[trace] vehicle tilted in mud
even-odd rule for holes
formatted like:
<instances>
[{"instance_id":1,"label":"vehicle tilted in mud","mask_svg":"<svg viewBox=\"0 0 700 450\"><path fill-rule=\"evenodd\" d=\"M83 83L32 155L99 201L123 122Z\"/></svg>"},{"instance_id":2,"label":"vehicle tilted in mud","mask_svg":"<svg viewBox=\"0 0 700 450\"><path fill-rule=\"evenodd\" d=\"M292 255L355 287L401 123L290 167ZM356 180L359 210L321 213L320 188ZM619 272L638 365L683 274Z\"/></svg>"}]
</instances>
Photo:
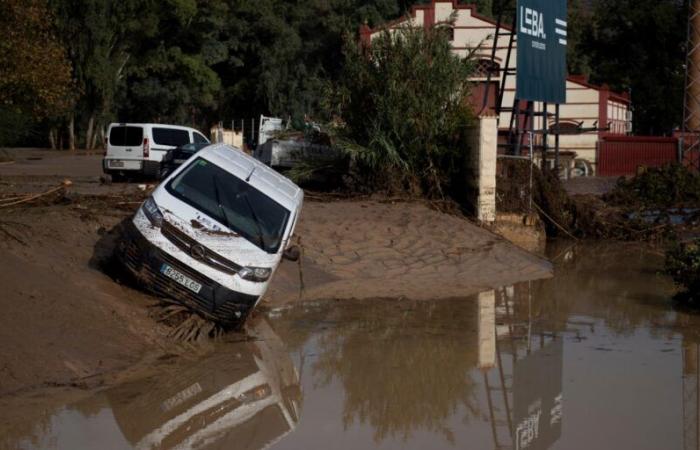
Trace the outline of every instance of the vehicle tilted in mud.
<instances>
[{"instance_id":1,"label":"vehicle tilted in mud","mask_svg":"<svg viewBox=\"0 0 700 450\"><path fill-rule=\"evenodd\" d=\"M226 326L240 325L259 301L269 285L270 279L283 257L293 260L299 257L298 250L290 241L301 210L304 192L288 179L238 149L222 144L216 144L207 147L195 154L166 178L154 191L124 228L123 236L117 247L117 257L142 286L158 295L170 298L181 303L205 317Z\"/></svg>"}]
</instances>

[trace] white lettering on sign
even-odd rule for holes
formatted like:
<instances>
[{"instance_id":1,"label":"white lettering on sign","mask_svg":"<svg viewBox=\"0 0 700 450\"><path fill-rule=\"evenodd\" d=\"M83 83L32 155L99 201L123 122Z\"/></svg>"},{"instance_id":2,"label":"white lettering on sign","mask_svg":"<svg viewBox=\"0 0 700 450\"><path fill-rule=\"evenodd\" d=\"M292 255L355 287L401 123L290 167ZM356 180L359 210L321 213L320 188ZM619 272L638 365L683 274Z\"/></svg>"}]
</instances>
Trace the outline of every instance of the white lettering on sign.
<instances>
[{"instance_id":1,"label":"white lettering on sign","mask_svg":"<svg viewBox=\"0 0 700 450\"><path fill-rule=\"evenodd\" d=\"M555 31L558 36L559 34L558 40L559 44L566 46L567 44L567 22L561 19L557 18L555 20Z\"/></svg>"},{"instance_id":2,"label":"white lettering on sign","mask_svg":"<svg viewBox=\"0 0 700 450\"><path fill-rule=\"evenodd\" d=\"M543 14L533 9L524 7L521 6L520 15L520 31L525 34L532 36L539 39L546 39L544 16Z\"/></svg>"},{"instance_id":3,"label":"white lettering on sign","mask_svg":"<svg viewBox=\"0 0 700 450\"><path fill-rule=\"evenodd\" d=\"M542 413L541 409L538 408L529 412L529 416L522 420L517 426L515 433L515 445L516 450L520 450L527 449L539 436L539 426L540 418Z\"/></svg>"}]
</instances>

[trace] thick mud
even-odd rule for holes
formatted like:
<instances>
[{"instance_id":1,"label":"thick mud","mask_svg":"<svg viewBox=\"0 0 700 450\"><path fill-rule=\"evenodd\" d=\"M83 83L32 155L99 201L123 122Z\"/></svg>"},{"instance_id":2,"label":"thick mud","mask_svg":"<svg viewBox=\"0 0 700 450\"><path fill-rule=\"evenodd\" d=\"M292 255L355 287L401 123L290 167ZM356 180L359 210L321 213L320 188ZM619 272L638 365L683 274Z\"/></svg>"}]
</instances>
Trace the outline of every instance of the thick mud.
<instances>
[{"instance_id":1,"label":"thick mud","mask_svg":"<svg viewBox=\"0 0 700 450\"><path fill-rule=\"evenodd\" d=\"M250 323L246 335L227 335L225 341L194 349L186 357L161 358L149 370L136 373L126 382L74 403L63 404L38 396L0 410L0 448L50 449L132 448L321 449L454 449L698 449L700 406L700 315L673 309L673 286L657 273L662 259L655 251L628 243L551 248L556 273L553 279L521 283L447 301L371 300L313 303L277 310Z\"/></svg>"},{"instance_id":2,"label":"thick mud","mask_svg":"<svg viewBox=\"0 0 700 450\"><path fill-rule=\"evenodd\" d=\"M113 377L126 368L148 362L169 350L173 330L152 317L161 300L146 293L110 265L110 256L118 238L115 232L119 223L130 218L153 187L142 180L126 183L101 183L101 155L21 149L11 152L16 162L0 166L0 200L25 199L61 186L66 178L72 182L62 195L42 197L8 207L0 203L0 376L0 407L4 398L56 385L85 389L113 383ZM331 201L313 201L306 201L295 235L303 254L299 263L286 262L277 270L262 306L294 305L304 301L379 297L429 299L462 296L506 283L551 276L551 266L547 261L526 252L461 217L440 213L421 203L396 203L386 199Z\"/></svg>"}]
</instances>

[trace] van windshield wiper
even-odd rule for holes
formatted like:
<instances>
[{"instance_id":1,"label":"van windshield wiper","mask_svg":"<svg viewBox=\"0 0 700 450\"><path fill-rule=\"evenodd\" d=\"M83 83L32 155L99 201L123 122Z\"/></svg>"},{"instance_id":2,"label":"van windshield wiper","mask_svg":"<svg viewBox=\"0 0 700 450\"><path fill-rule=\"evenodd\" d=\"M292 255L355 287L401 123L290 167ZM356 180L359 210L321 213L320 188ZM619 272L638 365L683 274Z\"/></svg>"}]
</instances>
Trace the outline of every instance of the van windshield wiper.
<instances>
[{"instance_id":1,"label":"van windshield wiper","mask_svg":"<svg viewBox=\"0 0 700 450\"><path fill-rule=\"evenodd\" d=\"M215 193L215 198L219 209L222 215L223 220L226 227L233 231L234 231L230 223L227 212L221 203L221 199L219 185L217 175L213 175L213 182Z\"/></svg>"},{"instance_id":2,"label":"van windshield wiper","mask_svg":"<svg viewBox=\"0 0 700 450\"><path fill-rule=\"evenodd\" d=\"M268 248L264 239L264 234L259 220L257 216L253 207L248 199L248 197L244 192L243 196L246 204L256 225L258 232L258 236L259 242L263 249Z\"/></svg>"}]
</instances>

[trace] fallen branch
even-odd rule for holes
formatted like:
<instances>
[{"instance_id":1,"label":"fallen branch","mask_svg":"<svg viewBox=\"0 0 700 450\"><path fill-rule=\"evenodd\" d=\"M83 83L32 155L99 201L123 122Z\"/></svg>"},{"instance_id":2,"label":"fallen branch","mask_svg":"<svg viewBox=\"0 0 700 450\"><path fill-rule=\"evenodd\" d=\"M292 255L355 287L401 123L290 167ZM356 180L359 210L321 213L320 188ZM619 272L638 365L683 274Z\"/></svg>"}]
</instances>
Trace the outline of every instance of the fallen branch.
<instances>
[{"instance_id":1,"label":"fallen branch","mask_svg":"<svg viewBox=\"0 0 700 450\"><path fill-rule=\"evenodd\" d=\"M17 199L13 199L9 201L9 202L5 199L0 200L0 208L4 208L21 204L33 201L40 198L57 192L66 189L72 185L72 181L68 180L64 180L60 186L50 189L42 193L36 194L31 194Z\"/></svg>"},{"instance_id":2,"label":"fallen branch","mask_svg":"<svg viewBox=\"0 0 700 450\"><path fill-rule=\"evenodd\" d=\"M542 214L554 225L565 233L570 237L576 241L580 240L577 238L571 233L547 214L538 204L533 201L533 204L538 211Z\"/></svg>"}]
</instances>

